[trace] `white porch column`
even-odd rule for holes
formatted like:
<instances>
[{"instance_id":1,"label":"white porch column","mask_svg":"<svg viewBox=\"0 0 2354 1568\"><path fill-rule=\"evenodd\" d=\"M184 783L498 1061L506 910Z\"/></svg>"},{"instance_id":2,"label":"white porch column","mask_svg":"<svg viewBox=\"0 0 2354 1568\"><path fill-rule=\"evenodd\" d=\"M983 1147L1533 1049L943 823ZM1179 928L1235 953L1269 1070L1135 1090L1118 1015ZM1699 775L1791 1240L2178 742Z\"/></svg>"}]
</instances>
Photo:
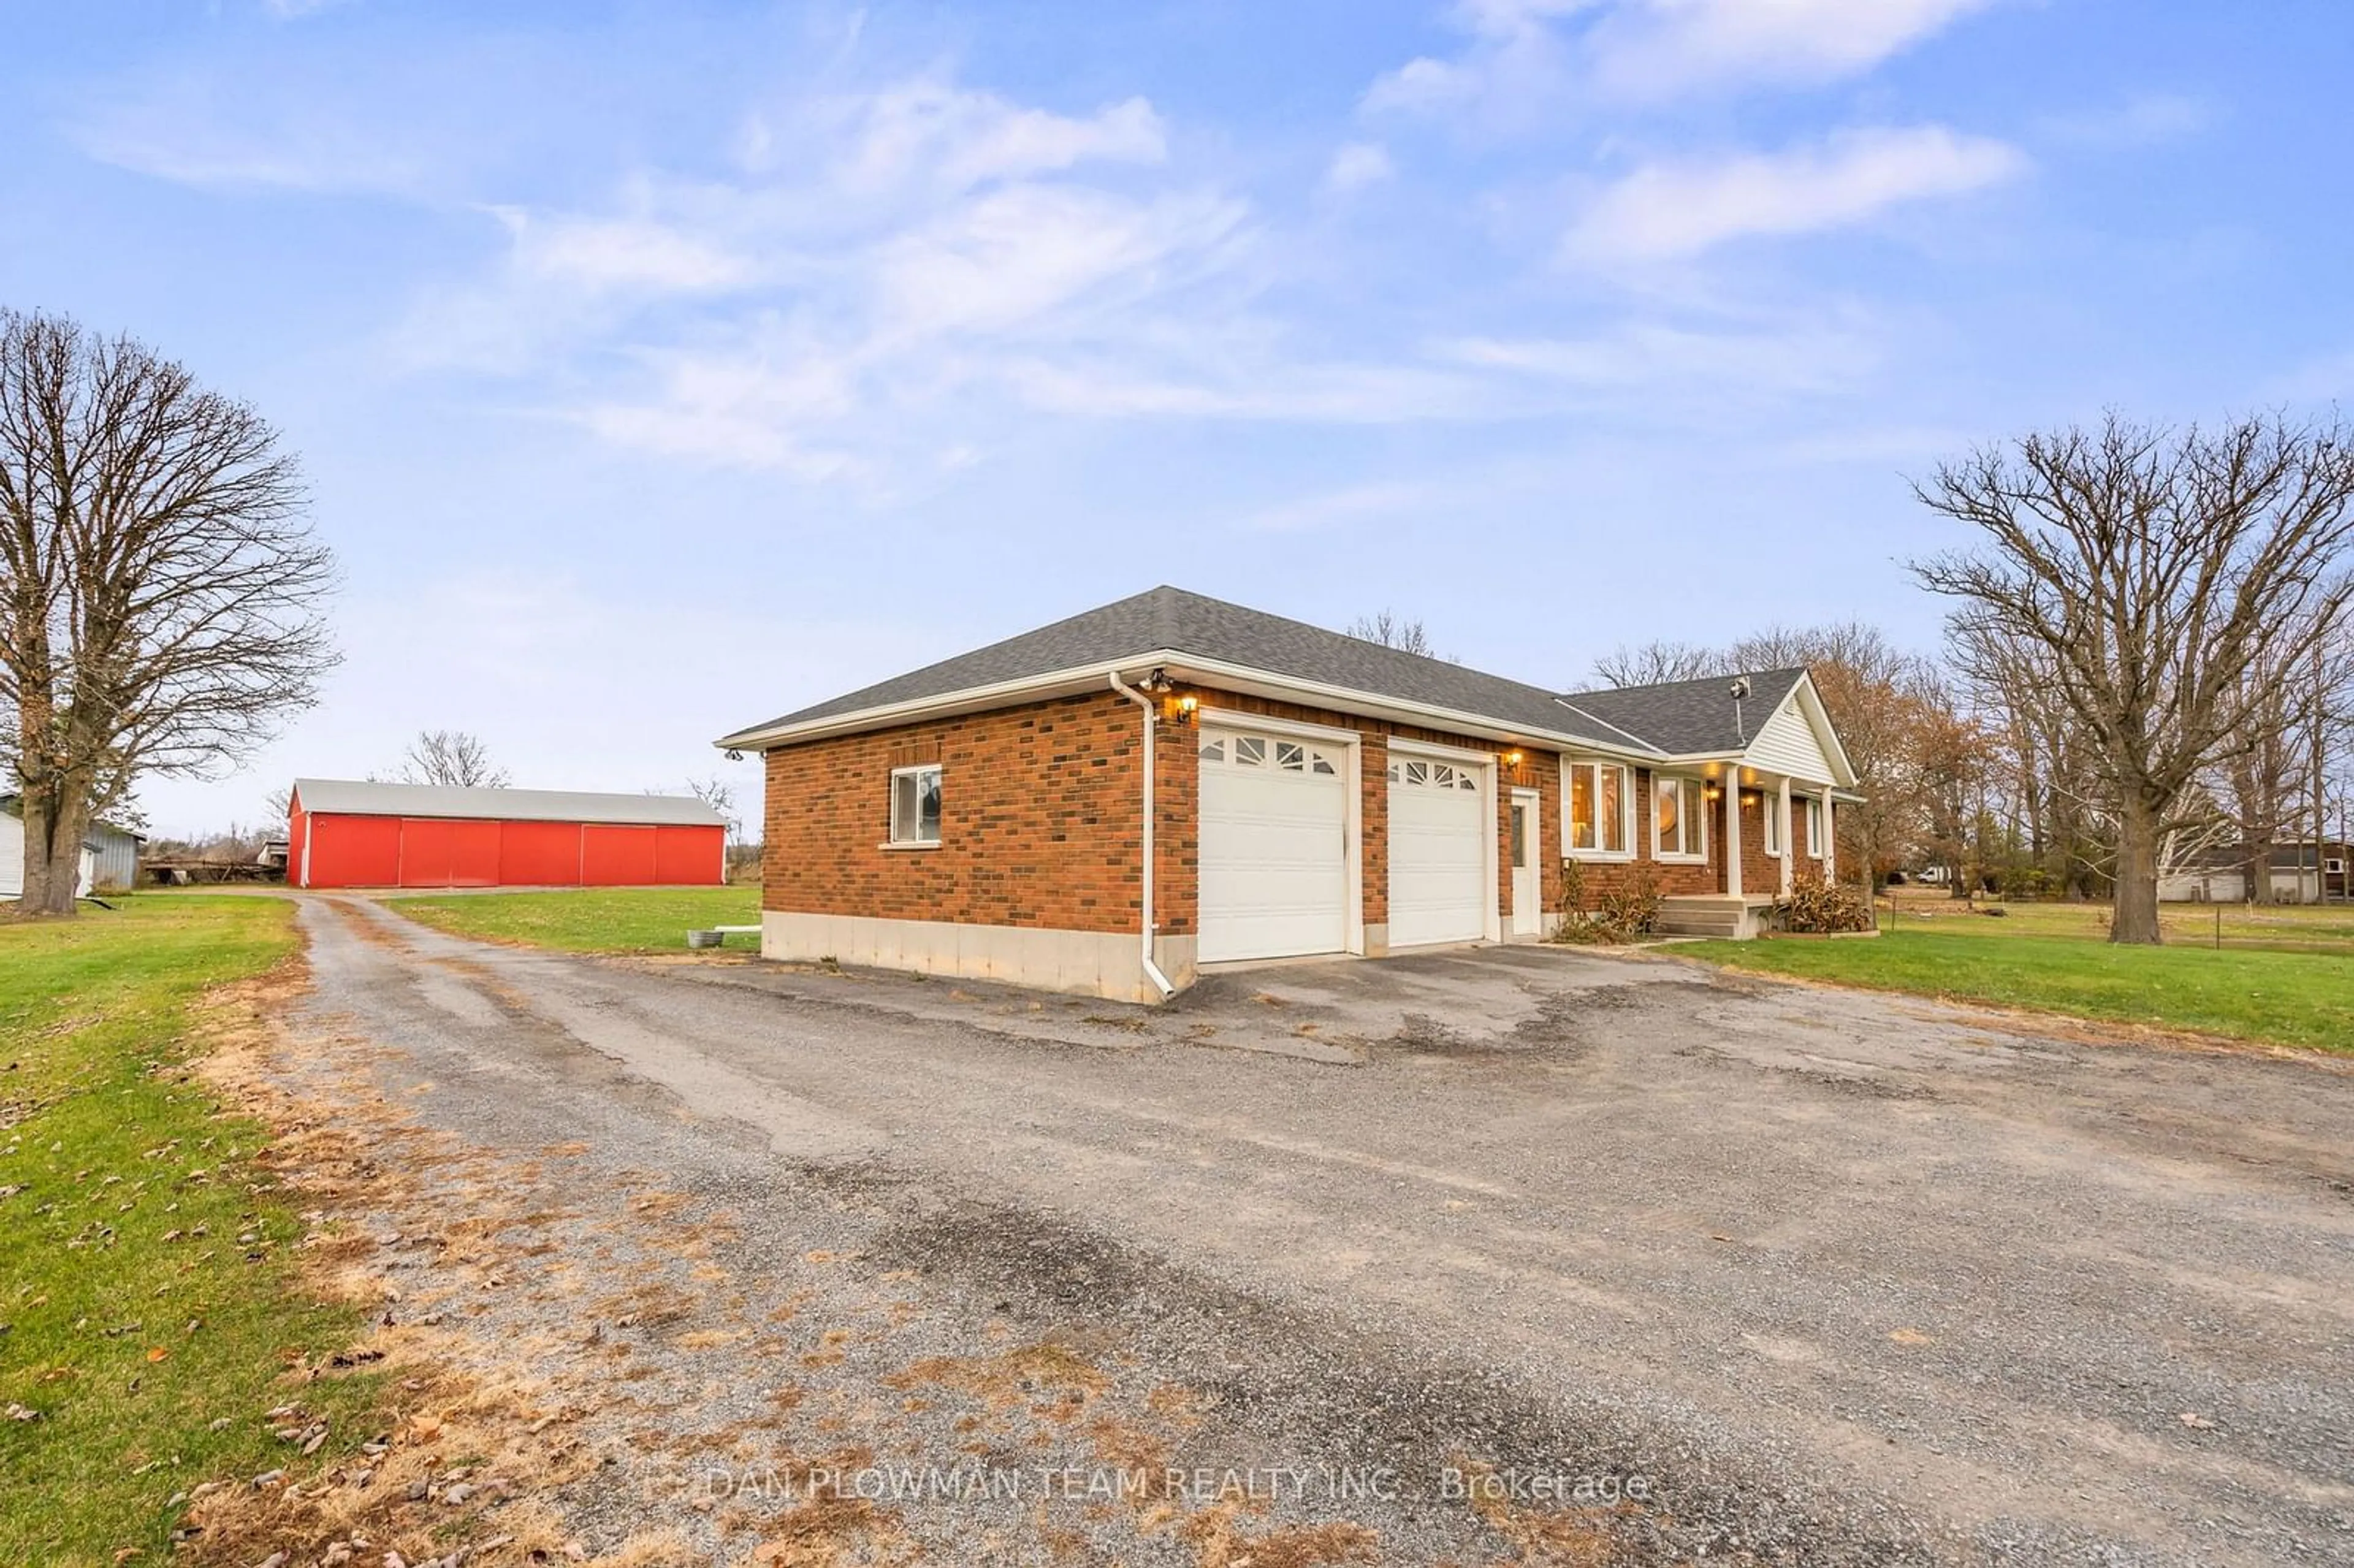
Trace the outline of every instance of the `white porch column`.
<instances>
[{"instance_id":1,"label":"white porch column","mask_svg":"<svg viewBox=\"0 0 2354 1568\"><path fill-rule=\"evenodd\" d=\"M1780 892L1786 897L1792 892L1794 880L1795 847L1792 832L1792 795L1789 778L1786 776L1781 779L1776 809L1778 813L1779 841L1782 850L1779 870Z\"/></svg>"},{"instance_id":2,"label":"white porch column","mask_svg":"<svg viewBox=\"0 0 2354 1568\"><path fill-rule=\"evenodd\" d=\"M1825 883L1836 882L1836 835L1833 819L1832 789L1827 785L1821 792L1821 819L1824 835L1822 853Z\"/></svg>"},{"instance_id":3,"label":"white porch column","mask_svg":"<svg viewBox=\"0 0 2354 1568\"><path fill-rule=\"evenodd\" d=\"M1728 769L1723 794L1725 809L1724 839L1727 895L1737 896L1744 893L1743 881L1739 770L1736 767Z\"/></svg>"}]
</instances>

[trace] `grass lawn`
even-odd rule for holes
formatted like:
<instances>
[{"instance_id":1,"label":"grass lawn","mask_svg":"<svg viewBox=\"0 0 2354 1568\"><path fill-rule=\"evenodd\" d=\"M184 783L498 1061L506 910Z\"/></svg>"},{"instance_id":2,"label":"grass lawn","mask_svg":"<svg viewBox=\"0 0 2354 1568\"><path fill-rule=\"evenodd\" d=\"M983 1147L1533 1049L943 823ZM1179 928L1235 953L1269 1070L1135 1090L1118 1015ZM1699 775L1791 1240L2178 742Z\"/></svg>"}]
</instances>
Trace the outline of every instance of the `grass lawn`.
<instances>
[{"instance_id":1,"label":"grass lawn","mask_svg":"<svg viewBox=\"0 0 2354 1568\"><path fill-rule=\"evenodd\" d=\"M178 1511L167 1500L209 1477L250 1477L293 1461L294 1448L272 1436L262 1413L294 1397L332 1421L329 1453L360 1442L376 1386L368 1377L320 1379L293 1393L278 1381L295 1360L323 1361L363 1331L354 1311L322 1305L300 1293L287 1253L302 1227L273 1197L271 1177L252 1160L265 1129L221 1109L184 1064L204 1048L196 1003L208 987L257 977L296 950L291 906L273 897L133 896L118 912L91 911L69 923L0 923L0 1563L67 1564L163 1560Z\"/></svg>"},{"instance_id":2,"label":"grass lawn","mask_svg":"<svg viewBox=\"0 0 2354 1568\"><path fill-rule=\"evenodd\" d=\"M1877 939L1681 944L1669 950L1743 969L2323 1050L2354 1054L2354 957L2338 952L2199 948L2170 928L2170 947L2113 948L2101 939L2106 911L2016 906L2000 919L1943 911L1924 921L1911 908ZM2327 922L2306 921L2308 939L2328 941L2315 929ZM2207 931L2211 937L2213 912L2203 911Z\"/></svg>"},{"instance_id":3,"label":"grass lawn","mask_svg":"<svg viewBox=\"0 0 2354 1568\"><path fill-rule=\"evenodd\" d=\"M387 901L399 914L457 935L581 952L684 951L688 929L759 923L759 890L756 885L680 889L587 889L526 893L408 896ZM727 938L728 947L757 948L756 935Z\"/></svg>"}]
</instances>

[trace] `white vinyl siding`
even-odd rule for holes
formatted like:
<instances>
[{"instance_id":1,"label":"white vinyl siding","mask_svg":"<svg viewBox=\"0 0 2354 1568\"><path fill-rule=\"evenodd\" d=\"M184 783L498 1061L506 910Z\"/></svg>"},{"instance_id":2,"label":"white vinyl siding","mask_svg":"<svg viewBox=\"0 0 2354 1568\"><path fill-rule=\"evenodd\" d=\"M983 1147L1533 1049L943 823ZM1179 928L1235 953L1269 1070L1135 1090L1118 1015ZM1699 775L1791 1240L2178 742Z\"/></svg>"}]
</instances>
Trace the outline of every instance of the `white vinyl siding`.
<instances>
[{"instance_id":1,"label":"white vinyl siding","mask_svg":"<svg viewBox=\"0 0 2354 1568\"><path fill-rule=\"evenodd\" d=\"M1783 774L1800 780L1830 782L1837 780L1829 756L1809 721L1796 690L1760 728L1743 758L1744 765L1762 773Z\"/></svg>"}]
</instances>

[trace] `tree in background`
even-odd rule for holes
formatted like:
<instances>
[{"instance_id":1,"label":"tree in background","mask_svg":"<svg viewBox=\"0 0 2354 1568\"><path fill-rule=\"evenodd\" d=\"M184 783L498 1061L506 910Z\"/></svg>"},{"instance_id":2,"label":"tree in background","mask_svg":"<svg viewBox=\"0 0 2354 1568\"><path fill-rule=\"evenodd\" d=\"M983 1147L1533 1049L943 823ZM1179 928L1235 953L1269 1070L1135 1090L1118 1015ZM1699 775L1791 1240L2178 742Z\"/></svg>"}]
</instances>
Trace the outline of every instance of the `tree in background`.
<instances>
[{"instance_id":1,"label":"tree in background","mask_svg":"<svg viewBox=\"0 0 2354 1568\"><path fill-rule=\"evenodd\" d=\"M1842 804L1837 812L1840 862L1869 869L1875 882L1924 847L1925 806L1922 749L1935 705L1935 672L1926 660L1895 648L1880 630L1859 620L1810 628L1769 627L1720 649L1666 641L1619 648L1595 662L1594 675L1606 685L1622 687L1790 668L1808 669L1856 772L1861 803Z\"/></svg>"},{"instance_id":2,"label":"tree in background","mask_svg":"<svg viewBox=\"0 0 2354 1568\"><path fill-rule=\"evenodd\" d=\"M1659 684L1709 677L1726 673L1728 655L1724 651L1674 641L1653 641L1636 647L1622 645L1595 661L1593 677L1606 686L1616 688Z\"/></svg>"},{"instance_id":3,"label":"tree in background","mask_svg":"<svg viewBox=\"0 0 2354 1568\"><path fill-rule=\"evenodd\" d=\"M16 726L0 734L0 760L19 780L25 836L24 914L70 916L75 908L81 845L92 819L117 807L143 774L207 776L267 742L285 717L314 703L320 677L336 660L320 611L334 584L333 557L302 521L304 493L294 460L251 407L199 387L186 369L130 338L97 339L66 318L0 310L0 695L15 707Z\"/></svg>"},{"instance_id":4,"label":"tree in background","mask_svg":"<svg viewBox=\"0 0 2354 1568\"><path fill-rule=\"evenodd\" d=\"M1348 627L1347 635L1402 652L1427 658L1441 658L1429 640L1424 622L1418 619L1408 620L1385 608L1373 615L1357 617Z\"/></svg>"},{"instance_id":5,"label":"tree in background","mask_svg":"<svg viewBox=\"0 0 2354 1568\"><path fill-rule=\"evenodd\" d=\"M451 730L422 730L407 749L399 773L399 782L460 788L506 788L513 782L509 771L493 761L487 744L469 732Z\"/></svg>"},{"instance_id":6,"label":"tree in background","mask_svg":"<svg viewBox=\"0 0 2354 1568\"><path fill-rule=\"evenodd\" d=\"M1914 564L1924 587L1956 600L1950 625L1965 646L2011 648L2049 683L2047 696L2080 731L2115 823L2114 942L2158 942L2158 888L2162 842L2200 773L2242 757L2264 726L2265 698L2339 630L2354 596L2354 457L2342 427L2292 424L2277 417L2242 419L2212 433L2138 426L2113 417L2097 431L2065 429L1983 449L1914 486L1924 504L1981 533L1980 546Z\"/></svg>"}]
</instances>

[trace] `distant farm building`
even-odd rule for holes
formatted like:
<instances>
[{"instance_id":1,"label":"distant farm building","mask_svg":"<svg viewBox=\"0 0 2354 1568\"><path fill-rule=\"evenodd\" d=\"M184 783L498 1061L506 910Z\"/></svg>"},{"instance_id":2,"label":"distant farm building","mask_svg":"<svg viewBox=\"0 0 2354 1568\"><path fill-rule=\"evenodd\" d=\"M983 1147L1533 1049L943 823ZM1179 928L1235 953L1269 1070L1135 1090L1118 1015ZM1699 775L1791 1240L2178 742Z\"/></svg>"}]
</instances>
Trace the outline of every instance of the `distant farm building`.
<instances>
[{"instance_id":1,"label":"distant farm building","mask_svg":"<svg viewBox=\"0 0 2354 1568\"><path fill-rule=\"evenodd\" d=\"M726 821L717 811L694 798L504 789L475 789L306 779L296 780L289 809L288 881L302 887L458 887L575 885L716 885L724 881Z\"/></svg>"}]
</instances>

